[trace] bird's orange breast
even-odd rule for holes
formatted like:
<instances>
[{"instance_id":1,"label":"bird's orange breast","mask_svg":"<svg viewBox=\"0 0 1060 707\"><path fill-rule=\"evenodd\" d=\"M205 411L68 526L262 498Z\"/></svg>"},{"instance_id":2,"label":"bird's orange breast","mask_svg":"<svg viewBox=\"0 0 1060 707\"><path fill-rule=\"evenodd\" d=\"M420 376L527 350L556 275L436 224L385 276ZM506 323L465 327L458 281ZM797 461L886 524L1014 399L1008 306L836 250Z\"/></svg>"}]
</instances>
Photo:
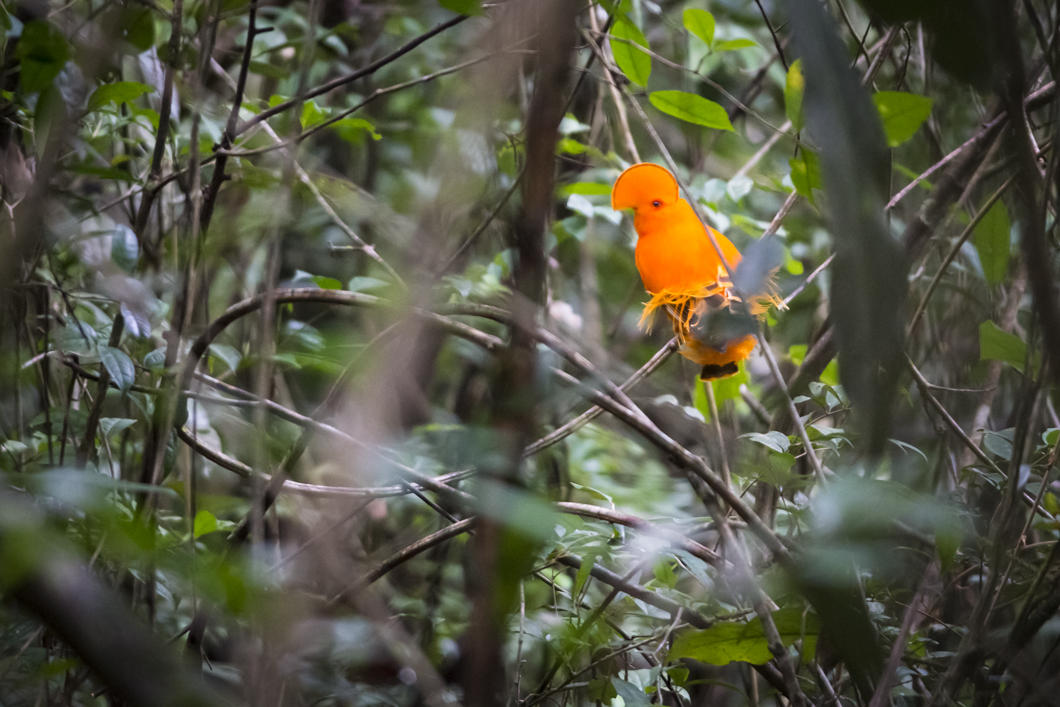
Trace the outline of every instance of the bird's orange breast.
<instances>
[{"instance_id":1,"label":"bird's orange breast","mask_svg":"<svg viewBox=\"0 0 1060 707\"><path fill-rule=\"evenodd\" d=\"M726 277L726 270L704 227L686 201L681 199L674 203L658 209L638 210L634 225L639 236L635 252L635 262L646 289L654 294L664 291L687 291L711 285ZM719 232L713 231L715 239L724 256L730 270L735 268L740 259L740 254L729 240Z\"/></svg>"}]
</instances>

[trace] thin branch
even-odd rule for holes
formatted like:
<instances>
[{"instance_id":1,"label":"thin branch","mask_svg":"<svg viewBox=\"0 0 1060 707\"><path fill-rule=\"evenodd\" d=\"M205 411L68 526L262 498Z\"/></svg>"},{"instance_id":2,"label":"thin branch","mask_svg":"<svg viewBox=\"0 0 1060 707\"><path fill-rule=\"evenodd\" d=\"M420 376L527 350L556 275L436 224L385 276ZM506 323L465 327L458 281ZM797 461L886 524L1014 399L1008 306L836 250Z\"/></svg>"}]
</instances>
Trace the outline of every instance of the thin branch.
<instances>
[{"instance_id":1,"label":"thin branch","mask_svg":"<svg viewBox=\"0 0 1060 707\"><path fill-rule=\"evenodd\" d=\"M599 405L594 405L576 417L570 420L529 445L524 449L523 456L531 456L560 441L580 429L605 411ZM658 350L651 358L618 387L623 391L628 391L635 385L653 372L667 360L677 349L679 345L675 336Z\"/></svg>"},{"instance_id":2,"label":"thin branch","mask_svg":"<svg viewBox=\"0 0 1060 707\"><path fill-rule=\"evenodd\" d=\"M362 68L331 80L302 94L264 110L241 124L235 131L235 135L241 135L255 125L306 101L374 73L380 69L405 55L429 39L467 20L469 16L460 15L438 25L408 42L389 54Z\"/></svg>"}]
</instances>

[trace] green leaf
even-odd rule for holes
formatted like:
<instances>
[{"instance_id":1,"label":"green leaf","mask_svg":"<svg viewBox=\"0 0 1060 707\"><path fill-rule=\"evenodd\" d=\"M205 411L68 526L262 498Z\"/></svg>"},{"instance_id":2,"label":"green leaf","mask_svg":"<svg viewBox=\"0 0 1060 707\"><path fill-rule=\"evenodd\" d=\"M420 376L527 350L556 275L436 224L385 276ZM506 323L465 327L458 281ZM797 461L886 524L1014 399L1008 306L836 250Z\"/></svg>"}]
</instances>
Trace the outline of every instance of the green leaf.
<instances>
[{"instance_id":1,"label":"green leaf","mask_svg":"<svg viewBox=\"0 0 1060 707\"><path fill-rule=\"evenodd\" d=\"M346 289L351 292L361 292L369 290L379 289L388 286L388 282L380 279L368 276L354 276L348 283Z\"/></svg>"},{"instance_id":2,"label":"green leaf","mask_svg":"<svg viewBox=\"0 0 1060 707\"><path fill-rule=\"evenodd\" d=\"M88 102L88 111L94 111L109 104L117 106L134 100L143 95L154 92L154 88L143 83L126 81L102 85L94 91Z\"/></svg>"},{"instance_id":3,"label":"green leaf","mask_svg":"<svg viewBox=\"0 0 1060 707\"><path fill-rule=\"evenodd\" d=\"M1012 428L1001 431L993 431L989 430L985 431L982 439L983 447L988 451L1006 462L1011 460L1013 451Z\"/></svg>"},{"instance_id":4,"label":"green leaf","mask_svg":"<svg viewBox=\"0 0 1060 707\"><path fill-rule=\"evenodd\" d=\"M101 362L110 376L112 381L122 392L128 391L135 381L135 366L130 357L123 351L115 347L107 346L100 346L98 350Z\"/></svg>"},{"instance_id":5,"label":"green leaf","mask_svg":"<svg viewBox=\"0 0 1060 707\"><path fill-rule=\"evenodd\" d=\"M585 153L590 148L582 143L572 138L561 138L557 143L557 153L562 154L567 154L576 155Z\"/></svg>"},{"instance_id":6,"label":"green leaf","mask_svg":"<svg viewBox=\"0 0 1060 707\"><path fill-rule=\"evenodd\" d=\"M312 281L321 289L330 290L342 290L342 283L337 279L331 277L318 275L312 277Z\"/></svg>"},{"instance_id":7,"label":"green leaf","mask_svg":"<svg viewBox=\"0 0 1060 707\"><path fill-rule=\"evenodd\" d=\"M144 356L143 363L145 367L152 371L162 371L165 366L166 349L164 347L153 350Z\"/></svg>"},{"instance_id":8,"label":"green leaf","mask_svg":"<svg viewBox=\"0 0 1060 707\"><path fill-rule=\"evenodd\" d=\"M819 158L816 153L803 146L798 155L788 161L791 168L790 178L798 194L808 199L811 203L815 203L814 190L822 190L822 176Z\"/></svg>"},{"instance_id":9,"label":"green leaf","mask_svg":"<svg viewBox=\"0 0 1060 707\"><path fill-rule=\"evenodd\" d=\"M790 446L790 441L788 436L783 433L776 430L773 430L767 433L761 433L753 432L740 435L740 439L747 439L774 451L782 453L787 452Z\"/></svg>"},{"instance_id":10,"label":"green leaf","mask_svg":"<svg viewBox=\"0 0 1060 707\"><path fill-rule=\"evenodd\" d=\"M156 35L153 11L150 7L129 6L119 8L117 21L113 26L119 28L122 38L136 49L143 51L150 49L155 43Z\"/></svg>"},{"instance_id":11,"label":"green leaf","mask_svg":"<svg viewBox=\"0 0 1060 707\"><path fill-rule=\"evenodd\" d=\"M210 512L206 510L199 510L195 516L193 524L193 535L196 539L202 536L219 530L219 524L217 518Z\"/></svg>"},{"instance_id":12,"label":"green leaf","mask_svg":"<svg viewBox=\"0 0 1060 707\"><path fill-rule=\"evenodd\" d=\"M815 0L789 0L789 15L795 51L802 58L806 87L803 103L807 130L817 140L836 261L831 270L830 300L842 382L854 405L867 456L881 454L887 443L893 401L901 368L904 335L903 306L907 290L906 259L899 244L891 235L883 217L890 179L890 157L878 112L851 64L833 17ZM879 671L876 665L854 666L859 680Z\"/></svg>"},{"instance_id":13,"label":"green leaf","mask_svg":"<svg viewBox=\"0 0 1060 707\"><path fill-rule=\"evenodd\" d=\"M274 79L287 79L290 75L290 70L284 67L275 65L265 61L258 61L252 60L249 65L249 71L252 73Z\"/></svg>"},{"instance_id":14,"label":"green leaf","mask_svg":"<svg viewBox=\"0 0 1060 707\"><path fill-rule=\"evenodd\" d=\"M211 355L221 360L225 365L229 372L233 372L237 371L242 359L242 354L236 348L223 343L215 342L210 344L208 349Z\"/></svg>"},{"instance_id":15,"label":"green leaf","mask_svg":"<svg viewBox=\"0 0 1060 707\"><path fill-rule=\"evenodd\" d=\"M661 561L657 562L653 568L653 575L656 583L664 587L671 588L676 587L679 578L674 570L672 560L665 556Z\"/></svg>"},{"instance_id":16,"label":"green leaf","mask_svg":"<svg viewBox=\"0 0 1060 707\"><path fill-rule=\"evenodd\" d=\"M979 256L985 279L993 286L1003 281L1008 271L1010 251L1010 219L1006 208L1002 200L997 200L983 216L975 228L973 234L973 242Z\"/></svg>"},{"instance_id":17,"label":"green leaf","mask_svg":"<svg viewBox=\"0 0 1060 707\"><path fill-rule=\"evenodd\" d=\"M935 539L936 549L943 571L947 571L951 567L959 549L962 538L960 527L953 524L940 524L935 533Z\"/></svg>"},{"instance_id":18,"label":"green leaf","mask_svg":"<svg viewBox=\"0 0 1060 707\"><path fill-rule=\"evenodd\" d=\"M586 553L582 556L582 562L576 574L574 585L572 592L574 596L579 597L582 595L582 591L591 573L594 563L598 555L594 552Z\"/></svg>"},{"instance_id":19,"label":"green leaf","mask_svg":"<svg viewBox=\"0 0 1060 707\"><path fill-rule=\"evenodd\" d=\"M34 147L39 157L43 156L43 151L49 143L49 137L55 127L62 128L66 123L66 106L60 90L56 88L54 84L50 83L44 86L40 92L33 115Z\"/></svg>"},{"instance_id":20,"label":"green leaf","mask_svg":"<svg viewBox=\"0 0 1060 707\"><path fill-rule=\"evenodd\" d=\"M791 479L791 471L796 462L796 457L790 453L770 451L765 456L765 465L759 468L758 479L774 486L782 486Z\"/></svg>"},{"instance_id":21,"label":"green leaf","mask_svg":"<svg viewBox=\"0 0 1060 707\"><path fill-rule=\"evenodd\" d=\"M769 649L760 620L755 619L745 623L739 622L719 623L707 629L679 633L670 651L670 659L690 658L705 663L721 666L737 661L758 665L766 664L774 657ZM804 614L802 609L792 608L774 612L773 618L784 645L790 645L799 640L803 639L802 656L814 656L821 623L814 614Z\"/></svg>"},{"instance_id":22,"label":"green leaf","mask_svg":"<svg viewBox=\"0 0 1060 707\"><path fill-rule=\"evenodd\" d=\"M468 15L478 15L482 13L481 6L481 0L439 0L439 4L446 9L459 14Z\"/></svg>"},{"instance_id":23,"label":"green leaf","mask_svg":"<svg viewBox=\"0 0 1060 707\"><path fill-rule=\"evenodd\" d=\"M635 45L650 49L648 41L639 28L627 19L619 18L610 31L611 37L609 41L616 63L620 69L632 83L642 87L646 86L652 70L651 56Z\"/></svg>"},{"instance_id":24,"label":"green leaf","mask_svg":"<svg viewBox=\"0 0 1060 707\"><path fill-rule=\"evenodd\" d=\"M135 424L138 420L127 418L102 417L99 421L100 429L103 437L108 437L121 432Z\"/></svg>"},{"instance_id":25,"label":"green leaf","mask_svg":"<svg viewBox=\"0 0 1060 707\"><path fill-rule=\"evenodd\" d=\"M805 85L805 78L802 72L802 64L800 58L790 65L787 73L784 92L785 104L785 113L796 131L801 131L804 125L804 117L802 107Z\"/></svg>"},{"instance_id":26,"label":"green leaf","mask_svg":"<svg viewBox=\"0 0 1060 707\"><path fill-rule=\"evenodd\" d=\"M745 175L739 175L728 182L726 188L726 192L733 201L737 202L749 193L750 193L754 186L753 180Z\"/></svg>"},{"instance_id":27,"label":"green leaf","mask_svg":"<svg viewBox=\"0 0 1060 707\"><path fill-rule=\"evenodd\" d=\"M928 97L910 93L890 91L883 91L873 94L872 99L880 115L888 145L894 147L901 144L911 138L930 115L933 101Z\"/></svg>"},{"instance_id":28,"label":"green leaf","mask_svg":"<svg viewBox=\"0 0 1060 707\"><path fill-rule=\"evenodd\" d=\"M690 671L686 666L678 664L667 669L667 674L673 683L678 686L685 686L690 675Z\"/></svg>"},{"instance_id":29,"label":"green leaf","mask_svg":"<svg viewBox=\"0 0 1060 707\"><path fill-rule=\"evenodd\" d=\"M35 93L49 86L70 57L70 48L64 35L47 21L37 20L26 23L16 48L16 55L20 60L20 83L22 91L29 93Z\"/></svg>"},{"instance_id":30,"label":"green leaf","mask_svg":"<svg viewBox=\"0 0 1060 707\"><path fill-rule=\"evenodd\" d=\"M730 51L759 46L756 42L748 38L739 38L718 42L714 44L713 49L718 52Z\"/></svg>"},{"instance_id":31,"label":"green leaf","mask_svg":"<svg viewBox=\"0 0 1060 707\"><path fill-rule=\"evenodd\" d=\"M382 139L382 135L376 130L374 124L367 120L362 118L345 118L332 124L331 129L334 129L345 142L358 145L366 132L373 140L378 140Z\"/></svg>"},{"instance_id":32,"label":"green leaf","mask_svg":"<svg viewBox=\"0 0 1060 707\"><path fill-rule=\"evenodd\" d=\"M713 45L715 30L715 20L713 15L709 11L698 8L688 8L684 10L682 18L684 27L692 34L700 39L709 46Z\"/></svg>"},{"instance_id":33,"label":"green leaf","mask_svg":"<svg viewBox=\"0 0 1060 707\"><path fill-rule=\"evenodd\" d=\"M1023 374L1026 358L1026 343L1016 335L1004 331L992 321L986 320L979 325L980 360L998 360L1008 364Z\"/></svg>"},{"instance_id":34,"label":"green leaf","mask_svg":"<svg viewBox=\"0 0 1060 707\"><path fill-rule=\"evenodd\" d=\"M733 127L724 108L715 102L693 93L675 90L654 91L649 96L650 103L660 111L669 115L688 122L712 128L733 131Z\"/></svg>"},{"instance_id":35,"label":"green leaf","mask_svg":"<svg viewBox=\"0 0 1060 707\"><path fill-rule=\"evenodd\" d=\"M564 197L568 197L574 194L589 196L605 196L610 194L611 190L611 185L590 182L576 182L562 186L559 190L559 194Z\"/></svg>"},{"instance_id":36,"label":"green leaf","mask_svg":"<svg viewBox=\"0 0 1060 707\"><path fill-rule=\"evenodd\" d=\"M111 258L114 263L127 272L132 273L139 259L139 242L131 228L123 224L118 224L111 233Z\"/></svg>"},{"instance_id":37,"label":"green leaf","mask_svg":"<svg viewBox=\"0 0 1060 707\"><path fill-rule=\"evenodd\" d=\"M320 108L313 100L304 101L300 121L303 130L310 128L323 122L328 118L327 113Z\"/></svg>"},{"instance_id":38,"label":"green leaf","mask_svg":"<svg viewBox=\"0 0 1060 707\"><path fill-rule=\"evenodd\" d=\"M624 707L651 707L651 701L643 689L630 682L613 676L610 681L618 696L622 698Z\"/></svg>"}]
</instances>

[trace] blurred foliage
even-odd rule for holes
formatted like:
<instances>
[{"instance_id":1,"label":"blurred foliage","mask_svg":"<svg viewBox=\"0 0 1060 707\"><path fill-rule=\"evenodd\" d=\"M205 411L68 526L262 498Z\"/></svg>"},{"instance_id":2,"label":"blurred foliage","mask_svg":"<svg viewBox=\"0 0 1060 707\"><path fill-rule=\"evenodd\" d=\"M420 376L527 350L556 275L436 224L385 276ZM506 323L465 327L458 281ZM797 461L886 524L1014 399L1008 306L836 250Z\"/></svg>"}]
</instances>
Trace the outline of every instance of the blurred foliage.
<instances>
[{"instance_id":1,"label":"blurred foliage","mask_svg":"<svg viewBox=\"0 0 1060 707\"><path fill-rule=\"evenodd\" d=\"M539 69L538 50L555 31L547 1L430 0L261 3L256 0L37 3L0 4L0 248L0 622L0 702L4 704L511 705L1048 704L1060 688L1060 484L1053 480L1060 442L1048 314L1033 278L1056 277L1058 22L1055 2L713 1L595 0L580 7L557 130L553 172L528 170L530 105L552 78ZM787 307L771 309L759 348L735 377L703 383L666 345L670 331L637 329L644 292L632 260L632 224L609 206L611 182L639 160L670 164L702 215L747 254L738 278L774 278ZM543 240L545 298L527 325L515 287L528 191L543 184L553 196ZM529 374L510 379L519 326L531 328Z\"/></svg>"}]
</instances>

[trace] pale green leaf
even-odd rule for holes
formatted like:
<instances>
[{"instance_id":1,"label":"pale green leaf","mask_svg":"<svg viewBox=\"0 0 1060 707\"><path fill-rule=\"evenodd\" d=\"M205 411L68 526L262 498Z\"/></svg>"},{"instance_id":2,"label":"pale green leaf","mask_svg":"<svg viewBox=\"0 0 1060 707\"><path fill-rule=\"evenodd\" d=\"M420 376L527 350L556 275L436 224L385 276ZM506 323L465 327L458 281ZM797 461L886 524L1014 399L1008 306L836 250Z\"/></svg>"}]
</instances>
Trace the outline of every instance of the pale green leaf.
<instances>
[{"instance_id":1,"label":"pale green leaf","mask_svg":"<svg viewBox=\"0 0 1060 707\"><path fill-rule=\"evenodd\" d=\"M737 661L758 665L768 663L773 657L765 637L761 621L755 619L748 622L733 622L719 623L707 629L685 631L678 634L670 651L670 659L689 658L713 665L721 666ZM788 645L802 639L802 656L814 656L821 623L814 614L806 614L800 609L783 609L773 614L774 622L783 642Z\"/></svg>"},{"instance_id":2,"label":"pale green leaf","mask_svg":"<svg viewBox=\"0 0 1060 707\"><path fill-rule=\"evenodd\" d=\"M682 120L711 128L733 131L733 127L725 110L721 105L696 94L675 90L654 91L649 95L649 99L653 106L662 112Z\"/></svg>"},{"instance_id":3,"label":"pale green leaf","mask_svg":"<svg viewBox=\"0 0 1060 707\"><path fill-rule=\"evenodd\" d=\"M785 113L796 131L801 131L804 125L804 118L802 106L805 87L805 78L802 72L801 58L792 63L788 70L785 83L784 95L785 101Z\"/></svg>"},{"instance_id":4,"label":"pale green leaf","mask_svg":"<svg viewBox=\"0 0 1060 707\"><path fill-rule=\"evenodd\" d=\"M209 351L211 355L216 357L222 361L230 372L235 372L238 368L242 358L241 352L229 345L217 342L209 344Z\"/></svg>"},{"instance_id":5,"label":"pale green leaf","mask_svg":"<svg viewBox=\"0 0 1060 707\"><path fill-rule=\"evenodd\" d=\"M932 98L910 93L891 91L882 91L873 94L872 99L880 115L888 145L894 147L901 144L912 137L930 114L932 109Z\"/></svg>"},{"instance_id":6,"label":"pale green leaf","mask_svg":"<svg viewBox=\"0 0 1060 707\"><path fill-rule=\"evenodd\" d=\"M210 512L206 510L199 510L195 516L193 524L193 535L196 539L202 536L219 530L219 526L217 518Z\"/></svg>"},{"instance_id":7,"label":"pale green leaf","mask_svg":"<svg viewBox=\"0 0 1060 707\"><path fill-rule=\"evenodd\" d=\"M1026 359L1026 343L1018 336L1004 331L992 321L986 320L981 323L979 328L980 360L996 360L1004 362L1023 373Z\"/></svg>"},{"instance_id":8,"label":"pale green leaf","mask_svg":"<svg viewBox=\"0 0 1060 707\"><path fill-rule=\"evenodd\" d=\"M102 417L99 421L100 430L104 438L121 432L135 424L138 420L127 418Z\"/></svg>"},{"instance_id":9,"label":"pale green leaf","mask_svg":"<svg viewBox=\"0 0 1060 707\"><path fill-rule=\"evenodd\" d=\"M761 433L753 432L740 435L740 439L747 439L777 452L787 452L790 446L790 441L787 435L776 430L773 430L766 433Z\"/></svg>"},{"instance_id":10,"label":"pale green leaf","mask_svg":"<svg viewBox=\"0 0 1060 707\"><path fill-rule=\"evenodd\" d=\"M646 86L651 73L652 63L650 55L638 47L650 48L646 38L639 28L627 19L623 18L616 21L610 33L612 37L609 41L616 63L620 69L632 83L642 87Z\"/></svg>"},{"instance_id":11,"label":"pale green leaf","mask_svg":"<svg viewBox=\"0 0 1060 707\"><path fill-rule=\"evenodd\" d=\"M756 42L748 38L736 38L738 39L727 40L718 42L713 45L713 49L719 52L730 51L759 46Z\"/></svg>"},{"instance_id":12,"label":"pale green leaf","mask_svg":"<svg viewBox=\"0 0 1060 707\"><path fill-rule=\"evenodd\" d=\"M684 10L682 18L684 27L692 34L700 39L709 46L713 45L715 29L715 20L713 15L709 11L698 8L688 8Z\"/></svg>"}]
</instances>

